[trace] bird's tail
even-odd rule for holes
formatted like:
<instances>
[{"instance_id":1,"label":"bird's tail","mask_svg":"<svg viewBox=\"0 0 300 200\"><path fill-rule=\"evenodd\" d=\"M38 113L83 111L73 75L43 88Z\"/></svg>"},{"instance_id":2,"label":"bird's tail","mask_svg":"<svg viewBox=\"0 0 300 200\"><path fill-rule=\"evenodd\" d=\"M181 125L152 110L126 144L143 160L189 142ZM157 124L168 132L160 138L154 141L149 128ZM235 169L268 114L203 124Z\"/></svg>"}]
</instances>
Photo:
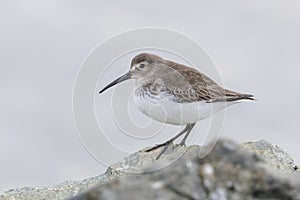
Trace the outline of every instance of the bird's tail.
<instances>
[{"instance_id":1,"label":"bird's tail","mask_svg":"<svg viewBox=\"0 0 300 200\"><path fill-rule=\"evenodd\" d=\"M241 100L256 100L253 95L249 94L243 94L239 93L229 90L225 90L225 96L222 98L216 99L211 102L237 102Z\"/></svg>"},{"instance_id":2,"label":"bird's tail","mask_svg":"<svg viewBox=\"0 0 300 200\"><path fill-rule=\"evenodd\" d=\"M257 100L253 98L253 95L247 94L240 94L242 95L231 97L226 97L226 101L232 101L247 100Z\"/></svg>"},{"instance_id":3,"label":"bird's tail","mask_svg":"<svg viewBox=\"0 0 300 200\"><path fill-rule=\"evenodd\" d=\"M232 101L247 100L256 100L252 97L254 96L250 94L243 94L239 93L229 90L225 90L226 100L227 101Z\"/></svg>"}]
</instances>

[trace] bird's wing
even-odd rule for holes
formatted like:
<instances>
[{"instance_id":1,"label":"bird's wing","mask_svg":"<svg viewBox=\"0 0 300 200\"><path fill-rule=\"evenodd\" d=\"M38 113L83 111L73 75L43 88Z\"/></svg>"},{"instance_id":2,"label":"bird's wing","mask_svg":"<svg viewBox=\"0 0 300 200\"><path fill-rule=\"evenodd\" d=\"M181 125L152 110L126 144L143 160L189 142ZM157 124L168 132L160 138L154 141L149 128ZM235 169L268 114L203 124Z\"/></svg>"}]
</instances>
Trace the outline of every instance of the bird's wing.
<instances>
[{"instance_id":1,"label":"bird's wing","mask_svg":"<svg viewBox=\"0 0 300 200\"><path fill-rule=\"evenodd\" d=\"M181 77L177 78L176 82L177 86L173 88L174 84L169 84L169 91L174 96L174 100L181 103L186 103L198 101L215 102L238 101L236 100L246 99L253 100L252 95L247 94L243 94L225 89L220 86L214 81L204 74L200 72L193 68L175 63L170 61L166 64L172 68L172 69L176 70ZM184 84L180 84L181 81Z\"/></svg>"}]
</instances>

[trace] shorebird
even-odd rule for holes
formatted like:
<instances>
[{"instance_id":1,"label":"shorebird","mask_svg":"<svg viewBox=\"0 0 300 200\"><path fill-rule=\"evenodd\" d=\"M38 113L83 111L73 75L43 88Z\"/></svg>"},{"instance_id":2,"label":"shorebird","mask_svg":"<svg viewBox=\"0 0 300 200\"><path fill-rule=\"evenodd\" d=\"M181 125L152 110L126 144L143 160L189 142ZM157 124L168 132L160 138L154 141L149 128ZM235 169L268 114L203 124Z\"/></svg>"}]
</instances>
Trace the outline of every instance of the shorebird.
<instances>
[{"instance_id":1,"label":"shorebird","mask_svg":"<svg viewBox=\"0 0 300 200\"><path fill-rule=\"evenodd\" d=\"M216 112L229 106L245 100L254 100L252 94L244 94L225 89L219 85L209 77L195 69L163 58L154 54L142 53L135 56L132 60L129 71L106 86L98 93L102 93L109 88L128 79L135 79L135 90L133 96L136 103L140 111L151 118L160 122L176 125L185 125L184 129L166 142L157 145L147 150L149 152L160 147L165 146L158 156L157 159L165 152L169 144L173 143L180 136L185 135L179 144L184 146L188 136L195 125L197 121L207 118Z\"/></svg>"}]
</instances>

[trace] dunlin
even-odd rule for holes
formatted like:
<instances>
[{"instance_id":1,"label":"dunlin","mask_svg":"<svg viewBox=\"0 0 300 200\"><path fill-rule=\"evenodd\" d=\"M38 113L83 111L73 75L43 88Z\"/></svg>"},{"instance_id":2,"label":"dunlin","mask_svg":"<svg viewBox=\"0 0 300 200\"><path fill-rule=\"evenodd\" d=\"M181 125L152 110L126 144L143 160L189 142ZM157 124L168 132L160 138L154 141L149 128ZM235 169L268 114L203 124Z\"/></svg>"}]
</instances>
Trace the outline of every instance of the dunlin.
<instances>
[{"instance_id":1,"label":"dunlin","mask_svg":"<svg viewBox=\"0 0 300 200\"><path fill-rule=\"evenodd\" d=\"M225 89L220 86L206 75L193 68L164 59L156 55L147 53L141 53L133 58L129 72L118 78L102 89L99 93L103 92L109 88L119 83L129 79L135 79L135 83L134 100L141 111L148 116L158 121L175 125L185 125L184 129L168 141L157 145L152 148L147 150L148 152L163 146L165 146L157 158L158 159L166 149L168 145L172 143L179 137L185 135L179 145L184 145L189 134L197 121L207 118L216 112L229 106L244 100L254 100L253 95L240 93Z\"/></svg>"}]
</instances>

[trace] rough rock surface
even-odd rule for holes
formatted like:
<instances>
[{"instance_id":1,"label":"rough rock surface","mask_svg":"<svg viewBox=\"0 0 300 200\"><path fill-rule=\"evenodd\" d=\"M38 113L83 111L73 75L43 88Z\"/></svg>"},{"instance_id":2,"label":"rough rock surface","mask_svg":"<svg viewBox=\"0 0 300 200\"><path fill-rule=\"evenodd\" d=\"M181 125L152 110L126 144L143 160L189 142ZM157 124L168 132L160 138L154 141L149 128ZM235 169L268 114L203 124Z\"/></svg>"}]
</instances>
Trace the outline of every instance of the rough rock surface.
<instances>
[{"instance_id":1,"label":"rough rock surface","mask_svg":"<svg viewBox=\"0 0 300 200\"><path fill-rule=\"evenodd\" d=\"M177 146L170 146L159 160L154 160L161 149L148 153L140 151L129 156L122 161L109 167L105 174L81 181L69 181L55 186L39 188L25 188L7 191L0 196L0 200L27 199L64 199L68 198L79 199L219 199L296 199L300 199L300 176L297 169L289 155L280 148L264 140L256 142L251 142L238 145L228 140L220 140L206 158L199 159L199 151L200 147L196 146L185 147ZM278 173L282 171L290 173Z\"/></svg>"},{"instance_id":2,"label":"rough rock surface","mask_svg":"<svg viewBox=\"0 0 300 200\"><path fill-rule=\"evenodd\" d=\"M276 169L278 169L282 171L290 172L299 171L299 166L295 165L293 159L281 148L276 145L271 144L271 143L266 140L259 140L261 141L253 142L248 142L241 144L242 147L247 150L247 151L252 152L259 156L263 159L271 166Z\"/></svg>"}]
</instances>

